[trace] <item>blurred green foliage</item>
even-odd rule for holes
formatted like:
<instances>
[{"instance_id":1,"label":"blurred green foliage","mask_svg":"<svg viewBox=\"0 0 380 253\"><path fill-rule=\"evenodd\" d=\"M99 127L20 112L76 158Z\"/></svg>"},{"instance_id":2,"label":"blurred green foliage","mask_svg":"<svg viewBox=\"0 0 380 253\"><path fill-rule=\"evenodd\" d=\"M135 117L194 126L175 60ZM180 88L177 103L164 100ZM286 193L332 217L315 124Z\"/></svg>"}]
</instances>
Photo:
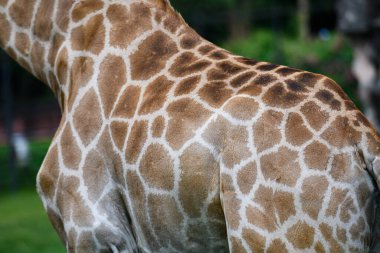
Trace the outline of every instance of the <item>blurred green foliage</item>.
<instances>
[{"instance_id":1,"label":"blurred green foliage","mask_svg":"<svg viewBox=\"0 0 380 253\"><path fill-rule=\"evenodd\" d=\"M41 202L38 197L36 192L32 191L24 191L18 193L0 197L0 253L64 253L65 251L63 244L59 239L48 219Z\"/></svg>"}]
</instances>

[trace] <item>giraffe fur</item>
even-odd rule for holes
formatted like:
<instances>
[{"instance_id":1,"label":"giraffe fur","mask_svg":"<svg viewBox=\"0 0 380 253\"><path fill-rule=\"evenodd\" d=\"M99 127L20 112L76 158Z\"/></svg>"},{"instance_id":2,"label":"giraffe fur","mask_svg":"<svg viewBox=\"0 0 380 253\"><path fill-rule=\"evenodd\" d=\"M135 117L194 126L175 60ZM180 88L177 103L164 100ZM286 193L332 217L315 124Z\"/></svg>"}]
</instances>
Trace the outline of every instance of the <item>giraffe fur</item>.
<instances>
[{"instance_id":1,"label":"giraffe fur","mask_svg":"<svg viewBox=\"0 0 380 253\"><path fill-rule=\"evenodd\" d=\"M357 252L375 252L378 247L378 192L380 180L380 136L336 83L325 76L274 64L247 59L233 54L205 40L192 30L166 0L0 0L0 45L9 55L52 89L62 109L62 119L37 177L37 188L49 218L69 252Z\"/></svg>"}]
</instances>

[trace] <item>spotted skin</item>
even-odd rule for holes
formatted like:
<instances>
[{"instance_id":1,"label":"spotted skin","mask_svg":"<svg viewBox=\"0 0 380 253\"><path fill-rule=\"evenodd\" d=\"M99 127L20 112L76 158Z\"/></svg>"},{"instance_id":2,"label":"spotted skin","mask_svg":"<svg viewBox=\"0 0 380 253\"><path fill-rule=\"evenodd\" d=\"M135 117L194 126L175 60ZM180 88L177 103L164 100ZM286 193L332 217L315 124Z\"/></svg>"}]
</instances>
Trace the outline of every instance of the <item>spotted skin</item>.
<instances>
[{"instance_id":1,"label":"spotted skin","mask_svg":"<svg viewBox=\"0 0 380 253\"><path fill-rule=\"evenodd\" d=\"M324 76L269 63L256 61L233 55L203 39L190 28L165 0L81 0L0 0L0 45L19 63L48 85L56 95L62 109L62 120L37 178L38 191L51 221L69 252L332 252L368 252L376 247L378 235L374 228L376 195L380 173L380 137L336 83Z\"/></svg>"}]
</instances>

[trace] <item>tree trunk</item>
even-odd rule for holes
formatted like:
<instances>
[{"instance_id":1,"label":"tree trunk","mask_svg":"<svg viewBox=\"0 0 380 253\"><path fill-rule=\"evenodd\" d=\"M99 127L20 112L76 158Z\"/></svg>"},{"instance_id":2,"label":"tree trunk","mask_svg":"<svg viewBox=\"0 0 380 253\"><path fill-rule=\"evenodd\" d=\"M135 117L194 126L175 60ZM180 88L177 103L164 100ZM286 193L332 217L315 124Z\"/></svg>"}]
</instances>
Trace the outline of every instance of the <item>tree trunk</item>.
<instances>
[{"instance_id":1,"label":"tree trunk","mask_svg":"<svg viewBox=\"0 0 380 253\"><path fill-rule=\"evenodd\" d=\"M309 0L298 0L298 21L299 33L300 39L306 41L310 39L310 29L309 25L310 17L310 4Z\"/></svg>"},{"instance_id":2,"label":"tree trunk","mask_svg":"<svg viewBox=\"0 0 380 253\"><path fill-rule=\"evenodd\" d=\"M234 6L234 7L229 9L228 17L229 35L229 36L231 40L245 37L250 33L251 27L251 21L252 5L251 0L237 0L235 5Z\"/></svg>"}]
</instances>

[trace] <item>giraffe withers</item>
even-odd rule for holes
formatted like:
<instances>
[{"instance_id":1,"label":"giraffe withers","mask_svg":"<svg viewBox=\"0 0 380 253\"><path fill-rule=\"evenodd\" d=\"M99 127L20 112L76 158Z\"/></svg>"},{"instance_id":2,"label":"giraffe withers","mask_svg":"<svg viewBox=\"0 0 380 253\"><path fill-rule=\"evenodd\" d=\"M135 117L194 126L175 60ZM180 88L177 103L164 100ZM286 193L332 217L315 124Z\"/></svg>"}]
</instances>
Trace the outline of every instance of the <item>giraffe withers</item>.
<instances>
[{"instance_id":1,"label":"giraffe withers","mask_svg":"<svg viewBox=\"0 0 380 253\"><path fill-rule=\"evenodd\" d=\"M221 49L199 37L164 0L73 1L63 0L1 0L0 5L0 44L10 55L51 87L60 101L63 117L37 179L39 193L52 223L70 252L236 252L367 252L376 240L372 227L374 222L375 196L379 183L380 164L379 137L364 117L334 82L323 76L272 64L245 59Z\"/></svg>"}]
</instances>

